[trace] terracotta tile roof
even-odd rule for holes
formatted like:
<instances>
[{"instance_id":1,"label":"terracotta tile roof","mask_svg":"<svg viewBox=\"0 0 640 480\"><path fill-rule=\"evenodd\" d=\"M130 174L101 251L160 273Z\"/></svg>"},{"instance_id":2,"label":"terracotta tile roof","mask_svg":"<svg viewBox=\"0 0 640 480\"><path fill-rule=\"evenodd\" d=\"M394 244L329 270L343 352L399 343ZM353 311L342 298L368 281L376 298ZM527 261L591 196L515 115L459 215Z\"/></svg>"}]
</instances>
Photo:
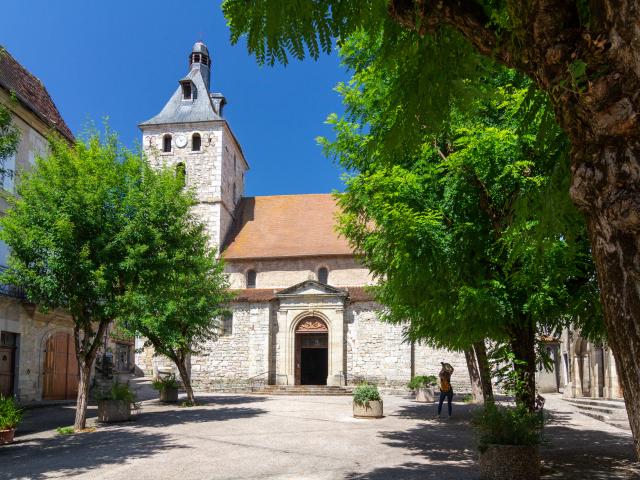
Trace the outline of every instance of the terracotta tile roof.
<instances>
[{"instance_id":1,"label":"terracotta tile roof","mask_svg":"<svg viewBox=\"0 0 640 480\"><path fill-rule=\"evenodd\" d=\"M348 297L351 302L363 302L374 301L373 295L367 291L366 287L346 287L345 290L347 290L349 297Z\"/></svg>"},{"instance_id":2,"label":"terracotta tile roof","mask_svg":"<svg viewBox=\"0 0 640 480\"><path fill-rule=\"evenodd\" d=\"M34 76L15 60L5 49L0 46L0 86L9 92L15 94L19 101L39 117L48 125L56 130L70 141L74 141L74 136L64 121L49 94L41 81Z\"/></svg>"},{"instance_id":3,"label":"terracotta tile roof","mask_svg":"<svg viewBox=\"0 0 640 480\"><path fill-rule=\"evenodd\" d=\"M351 255L353 253L346 240L335 231L336 221L335 217L338 212L338 208L332 194L305 194L303 195L286 195L243 198L236 209L236 221L223 247L223 256L227 259L273 258L316 256Z\"/></svg>"},{"instance_id":4,"label":"terracotta tile roof","mask_svg":"<svg viewBox=\"0 0 640 480\"><path fill-rule=\"evenodd\" d=\"M231 291L235 294L233 302L267 302L277 299L277 293L286 289L259 289L235 289ZM347 288L335 287L348 292L348 301L353 302L357 302L374 301L373 297L366 291L365 287L345 287Z\"/></svg>"},{"instance_id":5,"label":"terracotta tile roof","mask_svg":"<svg viewBox=\"0 0 640 480\"><path fill-rule=\"evenodd\" d=\"M278 290L274 289L258 289L254 288L252 289L235 289L231 290L235 296L233 300L235 302L265 302L273 300L276 298L276 294Z\"/></svg>"}]
</instances>

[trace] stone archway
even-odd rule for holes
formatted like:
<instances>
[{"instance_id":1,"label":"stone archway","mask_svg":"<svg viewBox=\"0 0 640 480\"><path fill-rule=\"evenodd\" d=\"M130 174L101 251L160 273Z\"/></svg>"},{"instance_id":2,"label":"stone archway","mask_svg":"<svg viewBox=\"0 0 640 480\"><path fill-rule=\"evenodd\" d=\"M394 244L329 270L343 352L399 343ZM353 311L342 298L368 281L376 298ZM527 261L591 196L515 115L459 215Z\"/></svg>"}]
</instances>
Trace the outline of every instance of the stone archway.
<instances>
[{"instance_id":1,"label":"stone archway","mask_svg":"<svg viewBox=\"0 0 640 480\"><path fill-rule=\"evenodd\" d=\"M327 324L321 318L314 316L302 318L295 327L295 385L327 385L329 358L329 332Z\"/></svg>"}]
</instances>

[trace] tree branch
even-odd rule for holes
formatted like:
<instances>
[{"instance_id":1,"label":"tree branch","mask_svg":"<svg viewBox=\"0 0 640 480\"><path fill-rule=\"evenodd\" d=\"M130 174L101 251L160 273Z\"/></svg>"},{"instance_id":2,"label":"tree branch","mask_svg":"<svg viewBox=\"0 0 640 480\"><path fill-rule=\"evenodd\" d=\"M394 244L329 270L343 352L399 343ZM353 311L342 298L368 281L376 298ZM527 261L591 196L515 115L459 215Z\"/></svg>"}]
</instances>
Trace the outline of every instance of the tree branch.
<instances>
[{"instance_id":1,"label":"tree branch","mask_svg":"<svg viewBox=\"0 0 640 480\"><path fill-rule=\"evenodd\" d=\"M510 67L522 69L523 65L518 58L514 58L498 37L495 31L489 27L490 20L480 4L472 0L391 0L388 7L389 15L402 26L415 30L421 35L434 31L443 26L450 26L462 34L482 54L496 59Z\"/></svg>"}]
</instances>

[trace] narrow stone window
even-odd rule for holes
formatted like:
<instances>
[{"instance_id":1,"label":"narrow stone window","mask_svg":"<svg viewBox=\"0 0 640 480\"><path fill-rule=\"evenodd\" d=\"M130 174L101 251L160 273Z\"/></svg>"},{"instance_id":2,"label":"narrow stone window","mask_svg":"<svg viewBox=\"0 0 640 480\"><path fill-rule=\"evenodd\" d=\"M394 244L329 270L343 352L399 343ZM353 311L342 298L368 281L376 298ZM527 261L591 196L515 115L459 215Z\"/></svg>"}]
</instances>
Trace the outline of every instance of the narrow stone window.
<instances>
[{"instance_id":1,"label":"narrow stone window","mask_svg":"<svg viewBox=\"0 0 640 480\"><path fill-rule=\"evenodd\" d=\"M231 336L233 333L233 313L228 313L223 316L221 320L221 324L219 330L219 334L222 338L222 336Z\"/></svg>"},{"instance_id":2,"label":"narrow stone window","mask_svg":"<svg viewBox=\"0 0 640 480\"><path fill-rule=\"evenodd\" d=\"M182 187L184 187L186 183L186 168L184 163L181 162L176 165L176 175L181 183Z\"/></svg>"},{"instance_id":3,"label":"narrow stone window","mask_svg":"<svg viewBox=\"0 0 640 480\"><path fill-rule=\"evenodd\" d=\"M194 133L192 137L192 151L200 151L201 149L201 138L200 134L196 133Z\"/></svg>"},{"instance_id":4,"label":"narrow stone window","mask_svg":"<svg viewBox=\"0 0 640 480\"><path fill-rule=\"evenodd\" d=\"M183 97L184 100L191 100L192 98L192 91L191 84L188 82L184 82L186 83L182 83L182 87Z\"/></svg>"},{"instance_id":5,"label":"narrow stone window","mask_svg":"<svg viewBox=\"0 0 640 480\"><path fill-rule=\"evenodd\" d=\"M318 276L318 281L323 284L328 284L328 269L324 267L320 267L317 274Z\"/></svg>"},{"instance_id":6,"label":"narrow stone window","mask_svg":"<svg viewBox=\"0 0 640 480\"><path fill-rule=\"evenodd\" d=\"M168 153L172 151L172 136L168 134L163 136L163 152Z\"/></svg>"},{"instance_id":7,"label":"narrow stone window","mask_svg":"<svg viewBox=\"0 0 640 480\"><path fill-rule=\"evenodd\" d=\"M256 286L256 279L257 275L255 270L249 270L246 275L246 280L247 288L255 288Z\"/></svg>"}]
</instances>

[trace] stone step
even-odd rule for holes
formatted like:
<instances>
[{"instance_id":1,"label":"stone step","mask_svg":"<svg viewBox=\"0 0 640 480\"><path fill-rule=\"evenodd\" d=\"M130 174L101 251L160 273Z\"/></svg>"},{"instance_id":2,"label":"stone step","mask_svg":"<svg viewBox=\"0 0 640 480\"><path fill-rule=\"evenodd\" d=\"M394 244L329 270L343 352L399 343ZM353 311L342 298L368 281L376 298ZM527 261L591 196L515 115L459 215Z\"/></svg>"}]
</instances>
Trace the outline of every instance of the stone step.
<instances>
[{"instance_id":1,"label":"stone step","mask_svg":"<svg viewBox=\"0 0 640 480\"><path fill-rule=\"evenodd\" d=\"M606 423L621 429L630 430L626 409L624 402L622 401L587 398L569 398L564 400L576 408L578 412L582 414Z\"/></svg>"},{"instance_id":2,"label":"stone step","mask_svg":"<svg viewBox=\"0 0 640 480\"><path fill-rule=\"evenodd\" d=\"M570 403L578 408L578 410L582 412L586 411L600 414L605 415L612 417L620 417L622 420L627 418L626 410L615 407L610 407L606 405L580 404L569 402Z\"/></svg>"},{"instance_id":3,"label":"stone step","mask_svg":"<svg viewBox=\"0 0 640 480\"><path fill-rule=\"evenodd\" d=\"M626 411L626 407L624 401L620 400L605 399L591 398L565 398L564 400L577 406L580 405L605 406L609 408L616 409L620 409Z\"/></svg>"},{"instance_id":4,"label":"stone step","mask_svg":"<svg viewBox=\"0 0 640 480\"><path fill-rule=\"evenodd\" d=\"M267 385L262 388L254 390L254 392L252 393L270 395L328 395L332 396L343 395L351 395L351 389L338 386L299 385L292 386L274 385Z\"/></svg>"}]
</instances>

